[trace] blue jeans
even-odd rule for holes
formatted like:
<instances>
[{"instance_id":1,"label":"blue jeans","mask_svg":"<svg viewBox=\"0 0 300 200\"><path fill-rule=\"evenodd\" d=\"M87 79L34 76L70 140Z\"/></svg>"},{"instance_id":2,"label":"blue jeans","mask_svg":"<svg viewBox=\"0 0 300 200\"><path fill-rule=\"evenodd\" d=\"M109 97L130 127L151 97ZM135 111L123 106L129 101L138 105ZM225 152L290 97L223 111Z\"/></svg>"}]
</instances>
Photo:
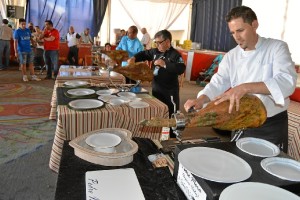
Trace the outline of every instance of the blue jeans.
<instances>
[{"instance_id":1,"label":"blue jeans","mask_svg":"<svg viewBox=\"0 0 300 200\"><path fill-rule=\"evenodd\" d=\"M10 50L10 41L8 40L0 40L0 68L7 68L9 66ZM2 59L3 54L4 52L4 56L5 62L3 66Z\"/></svg>"},{"instance_id":2,"label":"blue jeans","mask_svg":"<svg viewBox=\"0 0 300 200\"><path fill-rule=\"evenodd\" d=\"M18 52L18 56L19 62L21 65L28 64L34 63L33 62L33 53L32 51L30 52Z\"/></svg>"},{"instance_id":3,"label":"blue jeans","mask_svg":"<svg viewBox=\"0 0 300 200\"><path fill-rule=\"evenodd\" d=\"M55 79L58 73L58 59L59 53L58 55L58 50L45 50L44 53L44 61L46 65L47 69L47 77L52 77L52 65Z\"/></svg>"}]
</instances>

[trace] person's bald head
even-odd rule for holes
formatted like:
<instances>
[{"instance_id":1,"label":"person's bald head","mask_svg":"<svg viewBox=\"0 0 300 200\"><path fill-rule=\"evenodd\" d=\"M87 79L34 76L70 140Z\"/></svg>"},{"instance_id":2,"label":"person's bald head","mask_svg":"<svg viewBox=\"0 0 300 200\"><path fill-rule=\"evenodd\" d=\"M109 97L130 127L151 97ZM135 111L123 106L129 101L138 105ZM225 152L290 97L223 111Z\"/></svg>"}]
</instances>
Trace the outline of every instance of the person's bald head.
<instances>
[{"instance_id":1,"label":"person's bald head","mask_svg":"<svg viewBox=\"0 0 300 200\"><path fill-rule=\"evenodd\" d=\"M146 28L142 28L141 31L143 34L147 33L147 29Z\"/></svg>"},{"instance_id":2,"label":"person's bald head","mask_svg":"<svg viewBox=\"0 0 300 200\"><path fill-rule=\"evenodd\" d=\"M74 33L74 27L72 26L69 27L69 32L72 33Z\"/></svg>"}]
</instances>

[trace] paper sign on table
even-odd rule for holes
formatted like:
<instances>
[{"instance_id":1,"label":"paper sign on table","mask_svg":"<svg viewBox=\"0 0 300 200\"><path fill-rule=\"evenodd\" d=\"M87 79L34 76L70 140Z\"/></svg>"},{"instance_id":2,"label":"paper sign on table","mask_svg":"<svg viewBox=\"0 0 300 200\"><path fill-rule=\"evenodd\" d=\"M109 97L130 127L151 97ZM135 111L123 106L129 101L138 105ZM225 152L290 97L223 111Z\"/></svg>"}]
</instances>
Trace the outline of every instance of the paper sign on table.
<instances>
[{"instance_id":1,"label":"paper sign on table","mask_svg":"<svg viewBox=\"0 0 300 200\"><path fill-rule=\"evenodd\" d=\"M145 199L140 186L136 175L133 168L127 168L125 169L104 170L94 171L90 171L86 172L85 178L86 182L86 200L118 200L122 199L139 200L143 200Z\"/></svg>"},{"instance_id":2,"label":"paper sign on table","mask_svg":"<svg viewBox=\"0 0 300 200\"><path fill-rule=\"evenodd\" d=\"M198 183L191 173L180 164L179 165L177 180L177 183L181 189L184 193L188 200L206 200L207 195L206 194L202 188Z\"/></svg>"}]
</instances>

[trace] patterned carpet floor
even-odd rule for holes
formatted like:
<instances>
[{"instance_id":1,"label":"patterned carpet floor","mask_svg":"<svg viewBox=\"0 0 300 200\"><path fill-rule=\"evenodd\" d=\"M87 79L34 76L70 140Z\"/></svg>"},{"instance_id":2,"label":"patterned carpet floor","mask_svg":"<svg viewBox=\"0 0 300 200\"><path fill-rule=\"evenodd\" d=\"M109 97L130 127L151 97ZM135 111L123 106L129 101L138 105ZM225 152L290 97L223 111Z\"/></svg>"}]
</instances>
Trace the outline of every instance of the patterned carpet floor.
<instances>
[{"instance_id":1,"label":"patterned carpet floor","mask_svg":"<svg viewBox=\"0 0 300 200\"><path fill-rule=\"evenodd\" d=\"M19 157L34 151L49 141L53 140L56 122L48 119L50 111L50 103L54 81L26 82L22 82L20 72L16 70L0 71L0 164L6 163Z\"/></svg>"}]
</instances>

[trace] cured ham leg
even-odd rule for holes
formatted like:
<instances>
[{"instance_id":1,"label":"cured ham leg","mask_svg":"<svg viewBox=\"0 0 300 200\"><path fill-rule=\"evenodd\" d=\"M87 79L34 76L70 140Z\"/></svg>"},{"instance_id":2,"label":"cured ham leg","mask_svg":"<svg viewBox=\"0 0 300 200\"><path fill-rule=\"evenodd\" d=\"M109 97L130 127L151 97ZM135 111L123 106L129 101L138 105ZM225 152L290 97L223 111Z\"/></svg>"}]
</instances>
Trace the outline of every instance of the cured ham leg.
<instances>
[{"instance_id":1,"label":"cured ham leg","mask_svg":"<svg viewBox=\"0 0 300 200\"><path fill-rule=\"evenodd\" d=\"M128 66L124 67L116 67L112 70L119 73L133 80L148 81L152 81L153 79L153 72L148 65L144 62L136 62L138 63L129 64Z\"/></svg>"},{"instance_id":2,"label":"cured ham leg","mask_svg":"<svg viewBox=\"0 0 300 200\"><path fill-rule=\"evenodd\" d=\"M240 106L239 111L233 110L231 114L228 113L229 101L225 101L217 105L214 105L214 101L210 102L206 107L197 112L186 114L186 127L198 127L209 126L223 130L235 130L247 128L253 128L261 126L265 121L267 117L266 109L263 104L257 96L251 95L245 95L240 101ZM176 127L176 123L175 119L153 118L149 120L143 120L140 124L145 126L166 127Z\"/></svg>"}]
</instances>

